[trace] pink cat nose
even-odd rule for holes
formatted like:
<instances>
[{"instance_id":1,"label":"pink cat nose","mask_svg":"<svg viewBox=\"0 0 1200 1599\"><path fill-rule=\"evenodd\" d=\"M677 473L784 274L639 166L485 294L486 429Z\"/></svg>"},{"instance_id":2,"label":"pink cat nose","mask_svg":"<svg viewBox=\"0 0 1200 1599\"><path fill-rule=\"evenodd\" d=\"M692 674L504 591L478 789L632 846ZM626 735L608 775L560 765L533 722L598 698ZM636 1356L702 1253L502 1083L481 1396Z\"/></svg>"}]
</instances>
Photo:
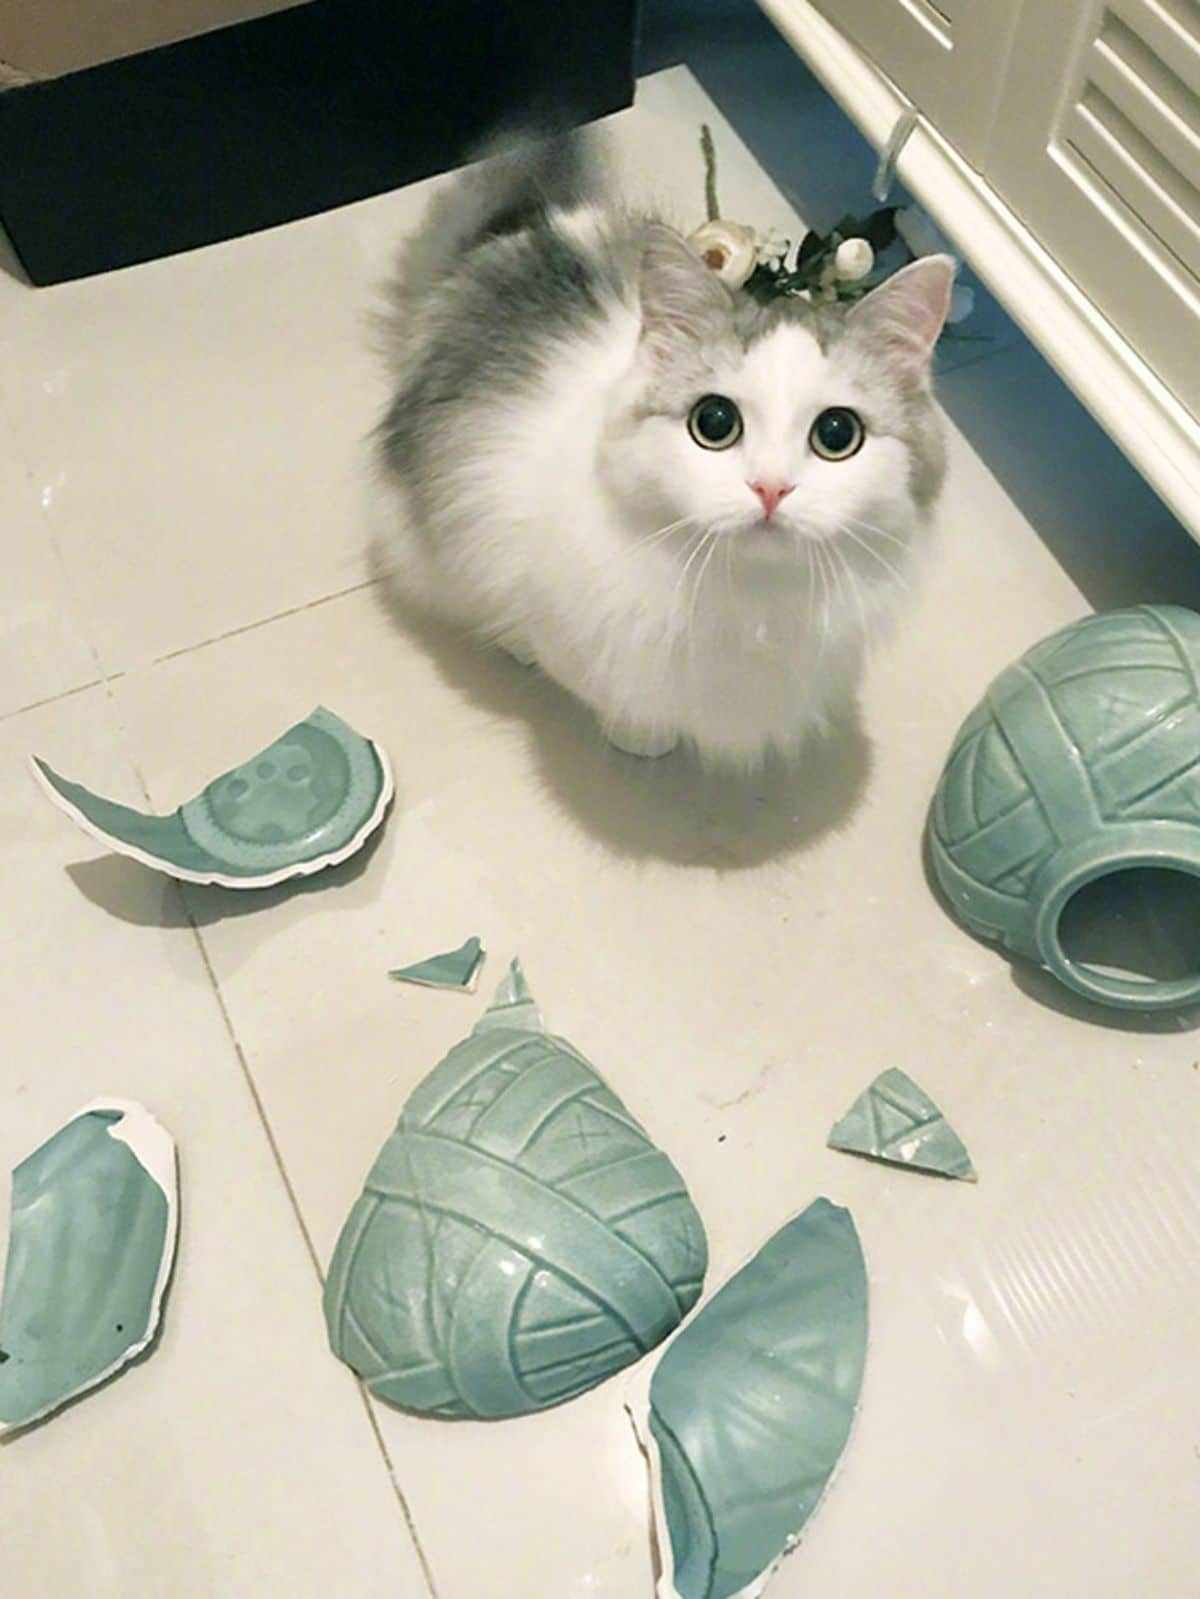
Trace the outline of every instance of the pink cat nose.
<instances>
[{"instance_id":1,"label":"pink cat nose","mask_svg":"<svg viewBox=\"0 0 1200 1599\"><path fill-rule=\"evenodd\" d=\"M792 492L795 485L789 483L753 481L749 486L762 503L767 520L772 516L782 499Z\"/></svg>"}]
</instances>

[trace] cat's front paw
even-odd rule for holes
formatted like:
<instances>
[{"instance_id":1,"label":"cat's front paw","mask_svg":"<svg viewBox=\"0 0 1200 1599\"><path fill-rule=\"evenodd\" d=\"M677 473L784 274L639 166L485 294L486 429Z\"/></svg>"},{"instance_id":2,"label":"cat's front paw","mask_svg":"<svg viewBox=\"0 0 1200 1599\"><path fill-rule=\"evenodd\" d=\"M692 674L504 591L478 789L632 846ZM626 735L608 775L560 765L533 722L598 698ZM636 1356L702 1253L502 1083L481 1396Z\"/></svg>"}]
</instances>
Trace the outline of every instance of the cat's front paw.
<instances>
[{"instance_id":1,"label":"cat's front paw","mask_svg":"<svg viewBox=\"0 0 1200 1599\"><path fill-rule=\"evenodd\" d=\"M677 733L669 730L655 729L630 723L618 722L608 729L608 741L619 751L637 757L650 759L663 757L675 749L679 741Z\"/></svg>"}]
</instances>

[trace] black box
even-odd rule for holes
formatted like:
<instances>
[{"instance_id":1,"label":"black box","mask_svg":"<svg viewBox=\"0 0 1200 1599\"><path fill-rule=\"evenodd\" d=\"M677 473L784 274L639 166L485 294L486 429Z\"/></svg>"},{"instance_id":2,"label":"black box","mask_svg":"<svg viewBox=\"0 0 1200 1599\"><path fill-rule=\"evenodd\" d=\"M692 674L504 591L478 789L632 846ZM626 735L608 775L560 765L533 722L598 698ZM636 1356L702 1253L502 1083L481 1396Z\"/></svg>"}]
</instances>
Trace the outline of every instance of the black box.
<instances>
[{"instance_id":1,"label":"black box","mask_svg":"<svg viewBox=\"0 0 1200 1599\"><path fill-rule=\"evenodd\" d=\"M491 130L535 109L576 124L618 110L633 101L634 0L311 0L295 7L61 76L0 91L0 220L32 282L43 286L171 254L305 216L415 181L461 163Z\"/></svg>"}]
</instances>

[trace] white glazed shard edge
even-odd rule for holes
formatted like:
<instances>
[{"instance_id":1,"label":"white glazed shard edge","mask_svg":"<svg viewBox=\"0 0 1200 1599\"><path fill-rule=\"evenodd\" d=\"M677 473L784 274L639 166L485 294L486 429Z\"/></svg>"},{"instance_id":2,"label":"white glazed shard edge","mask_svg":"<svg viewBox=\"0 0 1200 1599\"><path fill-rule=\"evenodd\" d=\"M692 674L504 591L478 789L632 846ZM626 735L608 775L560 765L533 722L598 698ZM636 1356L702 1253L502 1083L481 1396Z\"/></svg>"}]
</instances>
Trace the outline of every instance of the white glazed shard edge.
<instances>
[{"instance_id":1,"label":"white glazed shard edge","mask_svg":"<svg viewBox=\"0 0 1200 1599\"><path fill-rule=\"evenodd\" d=\"M140 1103L115 1096L101 1096L94 1098L66 1119L56 1131L92 1113L109 1111L121 1113L122 1120L107 1127L109 1136L127 1145L137 1162L165 1195L167 1210L167 1221L158 1273L155 1280L146 1332L103 1371L16 1424L0 1421L0 1437L24 1430L58 1410L78 1396L102 1384L149 1346L158 1332L162 1305L174 1263L178 1234L178 1168L176 1143L169 1132Z\"/></svg>"},{"instance_id":2,"label":"white glazed shard edge","mask_svg":"<svg viewBox=\"0 0 1200 1599\"><path fill-rule=\"evenodd\" d=\"M370 815L347 843L335 851L308 861L298 862L259 876L197 871L177 866L120 839L96 825L54 787L40 768L36 758L30 758L28 765L38 785L60 812L68 816L79 829L112 852L134 860L140 864L177 881L230 888L252 889L269 888L299 877L311 876L329 867L341 864L358 852L381 823L395 793L394 776L386 752L374 740L365 739L379 763L382 781L381 792Z\"/></svg>"},{"instance_id":3,"label":"white glazed shard edge","mask_svg":"<svg viewBox=\"0 0 1200 1599\"><path fill-rule=\"evenodd\" d=\"M656 1599L680 1599L674 1580L674 1557L662 1492L661 1454L649 1425L650 1389L656 1366L664 1358L674 1340L698 1317L721 1289L756 1258L767 1241L809 1207L805 1206L777 1227L718 1282L709 1285L684 1321L660 1344L633 1367L624 1387L623 1401L637 1445L645 1461L650 1480L651 1531L661 1570L655 1586ZM772 1578L803 1540L802 1528L752 1582L736 1592L730 1599L760 1599ZM814 1519L840 1475L857 1431L862 1404L860 1392L844 1447L804 1525ZM868 1316L864 1376L870 1365L871 1321ZM864 1251L863 1258L869 1285L871 1276Z\"/></svg>"}]
</instances>

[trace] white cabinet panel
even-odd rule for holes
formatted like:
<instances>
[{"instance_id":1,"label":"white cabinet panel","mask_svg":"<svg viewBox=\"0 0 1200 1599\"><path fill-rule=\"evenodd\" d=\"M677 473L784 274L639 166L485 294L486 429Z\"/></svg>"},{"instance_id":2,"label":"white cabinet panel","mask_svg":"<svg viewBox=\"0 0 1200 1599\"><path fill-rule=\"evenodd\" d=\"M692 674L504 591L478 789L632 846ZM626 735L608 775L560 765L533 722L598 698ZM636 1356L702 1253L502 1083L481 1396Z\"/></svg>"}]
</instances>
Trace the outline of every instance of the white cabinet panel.
<instances>
[{"instance_id":1,"label":"white cabinet panel","mask_svg":"<svg viewBox=\"0 0 1200 1599\"><path fill-rule=\"evenodd\" d=\"M1003 70L1021 0L816 0L817 8L875 62L909 100L952 141L961 155L978 168L998 101Z\"/></svg>"},{"instance_id":2,"label":"white cabinet panel","mask_svg":"<svg viewBox=\"0 0 1200 1599\"><path fill-rule=\"evenodd\" d=\"M1193 0L1086 0L1081 5L1026 5L1015 36L1009 72L983 166L989 181L1071 276L1192 413L1200 416L1200 4ZM1054 9L1065 14L1065 27L1050 26Z\"/></svg>"}]
</instances>

